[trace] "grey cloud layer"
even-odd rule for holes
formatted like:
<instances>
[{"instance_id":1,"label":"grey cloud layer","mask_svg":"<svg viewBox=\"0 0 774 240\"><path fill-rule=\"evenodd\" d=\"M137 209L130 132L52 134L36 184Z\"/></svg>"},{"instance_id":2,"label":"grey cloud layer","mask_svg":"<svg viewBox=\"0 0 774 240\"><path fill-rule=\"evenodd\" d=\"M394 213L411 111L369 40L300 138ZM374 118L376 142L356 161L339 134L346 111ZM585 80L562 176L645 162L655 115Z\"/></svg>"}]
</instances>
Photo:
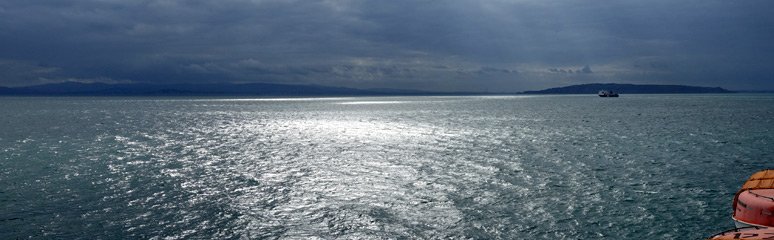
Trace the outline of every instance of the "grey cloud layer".
<instances>
[{"instance_id":1,"label":"grey cloud layer","mask_svg":"<svg viewBox=\"0 0 774 240\"><path fill-rule=\"evenodd\" d=\"M86 0L74 1L12 0L0 2L0 86L25 85L56 81L211 82L217 81L303 83L357 87L414 88L432 90L521 90L588 82L645 82L720 86L737 89L774 88L774 73L767 68L773 64L774 18L769 14L774 8L772 1L510 1L409 1L405 0L385 1L325 0L315 1L237 0L211 1L158 0L134 1ZM561 70L577 72L584 74L562 74Z\"/></svg>"}]
</instances>

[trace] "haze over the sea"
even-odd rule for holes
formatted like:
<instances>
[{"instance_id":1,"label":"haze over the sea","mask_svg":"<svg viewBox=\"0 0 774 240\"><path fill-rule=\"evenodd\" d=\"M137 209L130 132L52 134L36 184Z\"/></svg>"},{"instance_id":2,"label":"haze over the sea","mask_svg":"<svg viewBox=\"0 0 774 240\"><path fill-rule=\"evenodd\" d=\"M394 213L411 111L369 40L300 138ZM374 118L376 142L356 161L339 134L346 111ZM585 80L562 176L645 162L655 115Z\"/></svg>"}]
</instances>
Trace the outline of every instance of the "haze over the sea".
<instances>
[{"instance_id":1,"label":"haze over the sea","mask_svg":"<svg viewBox=\"0 0 774 240\"><path fill-rule=\"evenodd\" d=\"M317 1L241 0L207 1L195 0L107 1L87 0L61 1L47 0L33 1L10 0L0 2L0 87L14 87L71 81L113 83L254 83L309 84L367 89L384 88L430 91L487 92L515 92L589 83L669 84L727 88L731 90L774 90L774 44L774 2L765 0L733 1L714 0L594 1L569 0L557 1L529 0L499 1L427 1L321 0Z\"/></svg>"}]
</instances>

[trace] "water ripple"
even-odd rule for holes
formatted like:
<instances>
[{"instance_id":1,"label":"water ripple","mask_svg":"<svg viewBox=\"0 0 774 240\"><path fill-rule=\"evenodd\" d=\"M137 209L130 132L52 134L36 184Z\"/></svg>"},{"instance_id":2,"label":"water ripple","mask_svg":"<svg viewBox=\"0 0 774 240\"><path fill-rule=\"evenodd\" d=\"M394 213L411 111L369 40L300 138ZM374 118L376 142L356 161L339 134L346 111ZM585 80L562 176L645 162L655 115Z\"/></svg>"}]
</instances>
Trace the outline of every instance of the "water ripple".
<instances>
[{"instance_id":1,"label":"water ripple","mask_svg":"<svg viewBox=\"0 0 774 240\"><path fill-rule=\"evenodd\" d=\"M0 234L0 238L136 238L165 239L208 238L286 238L290 239L327 238L375 239L388 238L533 238L556 239L601 238L701 238L731 226L727 206L736 188L749 172L770 166L774 98L714 98L683 96L633 96L614 102L580 96L531 97L442 97L287 99L121 99L2 99L15 109L4 110L0 154L0 228L12 230ZM727 109L743 110L747 115L728 115Z\"/></svg>"}]
</instances>

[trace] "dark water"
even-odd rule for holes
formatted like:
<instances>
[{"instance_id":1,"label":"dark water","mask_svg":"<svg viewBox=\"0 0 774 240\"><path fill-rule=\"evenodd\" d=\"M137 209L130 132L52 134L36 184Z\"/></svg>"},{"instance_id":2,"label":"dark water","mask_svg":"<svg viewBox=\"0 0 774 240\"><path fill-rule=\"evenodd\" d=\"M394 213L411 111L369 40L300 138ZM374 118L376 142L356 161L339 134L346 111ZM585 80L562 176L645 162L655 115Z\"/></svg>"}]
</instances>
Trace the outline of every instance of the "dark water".
<instances>
[{"instance_id":1,"label":"dark water","mask_svg":"<svg viewBox=\"0 0 774 240\"><path fill-rule=\"evenodd\" d=\"M764 168L774 168L774 95L626 95L615 100L589 96L445 97L337 98L305 99L67 98L0 98L0 239L26 238L99 239L124 238L180 239L331 238L498 238L513 239L676 238L699 239L732 227L730 205L734 192L751 173Z\"/></svg>"}]
</instances>

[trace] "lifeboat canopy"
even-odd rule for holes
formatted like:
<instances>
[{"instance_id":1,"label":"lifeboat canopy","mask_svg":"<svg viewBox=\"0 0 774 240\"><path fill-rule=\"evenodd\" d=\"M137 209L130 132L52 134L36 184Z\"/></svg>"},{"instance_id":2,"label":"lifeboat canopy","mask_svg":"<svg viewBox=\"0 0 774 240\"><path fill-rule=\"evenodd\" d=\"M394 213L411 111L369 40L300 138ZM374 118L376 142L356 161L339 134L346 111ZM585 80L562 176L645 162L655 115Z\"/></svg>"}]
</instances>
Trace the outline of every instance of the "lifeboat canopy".
<instances>
[{"instance_id":1,"label":"lifeboat canopy","mask_svg":"<svg viewBox=\"0 0 774 240\"><path fill-rule=\"evenodd\" d=\"M733 203L734 211L732 217L738 227L747 227L751 226L760 227L774 227L774 169L770 169L757 172L750 177L736 194Z\"/></svg>"}]
</instances>

